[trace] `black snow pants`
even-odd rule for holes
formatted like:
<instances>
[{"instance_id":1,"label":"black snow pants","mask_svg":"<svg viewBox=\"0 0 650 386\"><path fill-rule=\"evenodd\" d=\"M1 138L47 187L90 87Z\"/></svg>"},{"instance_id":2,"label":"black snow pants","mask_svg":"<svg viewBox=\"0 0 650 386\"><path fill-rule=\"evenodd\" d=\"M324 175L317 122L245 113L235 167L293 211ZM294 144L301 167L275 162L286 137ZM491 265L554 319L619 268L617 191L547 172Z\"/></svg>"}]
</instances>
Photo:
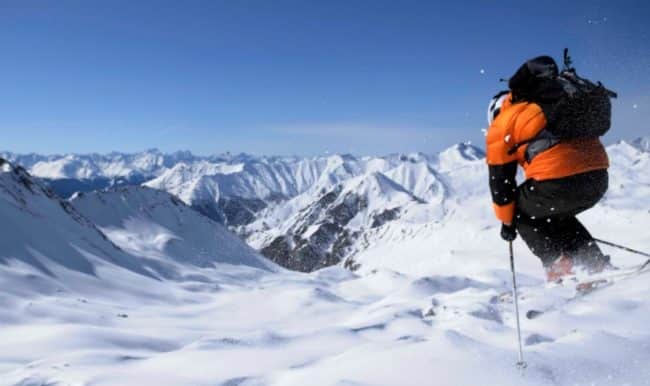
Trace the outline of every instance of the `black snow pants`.
<instances>
[{"instance_id":1,"label":"black snow pants","mask_svg":"<svg viewBox=\"0 0 650 386\"><path fill-rule=\"evenodd\" d=\"M577 220L576 215L595 205L604 195L608 187L608 175L607 170L603 169L558 179L539 181L529 179L517 188L515 225L518 232L533 253L542 260L546 268L564 253L574 259L574 264L588 267L606 259L587 229Z\"/></svg>"}]
</instances>

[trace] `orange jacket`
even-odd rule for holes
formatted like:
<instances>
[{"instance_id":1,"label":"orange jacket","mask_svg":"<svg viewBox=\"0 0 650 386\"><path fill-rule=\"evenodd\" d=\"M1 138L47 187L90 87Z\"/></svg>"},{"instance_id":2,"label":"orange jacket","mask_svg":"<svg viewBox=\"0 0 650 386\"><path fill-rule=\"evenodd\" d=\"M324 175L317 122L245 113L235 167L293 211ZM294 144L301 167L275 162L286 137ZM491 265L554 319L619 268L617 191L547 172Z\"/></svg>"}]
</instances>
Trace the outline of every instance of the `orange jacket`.
<instances>
[{"instance_id":1,"label":"orange jacket","mask_svg":"<svg viewBox=\"0 0 650 386\"><path fill-rule=\"evenodd\" d=\"M486 138L487 160L490 171L490 185L495 212L498 219L505 223L511 223L514 216L515 206L516 186L515 177L518 164L523 167L526 178L540 181L561 178L595 170L608 168L609 162L605 149L598 138L564 140L534 157L529 164L526 160L525 154L528 145L521 145L515 153L509 154L510 150L518 144L535 137L545 127L547 122L540 106L534 103L522 102L512 104L510 94L504 102L499 113L488 130Z\"/></svg>"}]
</instances>

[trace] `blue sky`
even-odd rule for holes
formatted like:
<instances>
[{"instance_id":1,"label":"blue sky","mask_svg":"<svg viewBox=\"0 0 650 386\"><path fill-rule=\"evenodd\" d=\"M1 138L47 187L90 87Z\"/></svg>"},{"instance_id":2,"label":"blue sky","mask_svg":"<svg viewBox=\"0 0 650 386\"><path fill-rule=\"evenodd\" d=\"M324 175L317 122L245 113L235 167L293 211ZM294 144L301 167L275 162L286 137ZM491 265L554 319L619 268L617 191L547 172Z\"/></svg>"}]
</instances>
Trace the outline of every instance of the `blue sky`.
<instances>
[{"instance_id":1,"label":"blue sky","mask_svg":"<svg viewBox=\"0 0 650 386\"><path fill-rule=\"evenodd\" d=\"M482 146L486 104L503 85L497 79L510 76L524 60L544 53L559 57L564 46L570 47L578 72L601 81L621 94L614 106L614 126L606 141L650 135L650 3L646 1L496 1L245 1L0 1L0 150L41 153L135 151L156 147L164 151L189 150L199 154L246 152L258 154L321 154L328 151L367 154L416 151L433 152L467 139Z\"/></svg>"}]
</instances>

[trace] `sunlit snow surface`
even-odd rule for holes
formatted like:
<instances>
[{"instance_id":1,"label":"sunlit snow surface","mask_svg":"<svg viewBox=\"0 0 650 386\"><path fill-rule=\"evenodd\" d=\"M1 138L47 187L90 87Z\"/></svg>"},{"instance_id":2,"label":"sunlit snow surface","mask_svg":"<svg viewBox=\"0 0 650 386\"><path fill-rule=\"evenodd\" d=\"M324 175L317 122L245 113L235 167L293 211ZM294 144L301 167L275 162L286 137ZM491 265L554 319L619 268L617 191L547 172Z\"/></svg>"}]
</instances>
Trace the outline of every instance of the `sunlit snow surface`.
<instances>
[{"instance_id":1,"label":"sunlit snow surface","mask_svg":"<svg viewBox=\"0 0 650 386\"><path fill-rule=\"evenodd\" d=\"M518 239L515 245L522 312L554 306L558 309L533 320L522 319L525 357L529 367L522 373L513 366L517 360L515 324L510 296L510 272L506 246L501 240L486 197L458 193L478 188L458 181L450 185L458 205L454 214L439 223L421 224L406 221L378 230L369 247L356 257L362 268L354 274L337 266L308 274L217 263L207 269L183 263L180 256L170 256L169 240L188 240L187 229L173 227L167 210L126 218L118 205L109 206L115 214L100 225L127 254L161 260L174 258L182 280L157 280L104 260L87 257L97 273L95 277L53 264L46 265L55 276L42 275L21 259L0 267L0 385L219 385L224 386L307 385L650 385L650 274L630 279L571 302L572 288L546 286L539 263ZM640 249L650 250L650 162L648 156L624 144L609 149L612 162L610 192L601 205L580 217L595 235ZM631 266L643 259L606 247L616 265ZM469 182L473 173L486 173L482 164L466 168ZM196 240L179 244L182 251L191 251Z\"/></svg>"},{"instance_id":2,"label":"sunlit snow surface","mask_svg":"<svg viewBox=\"0 0 650 386\"><path fill-rule=\"evenodd\" d=\"M499 293L507 290L507 271L495 269L482 280L457 277L428 276L419 278L384 269L358 277L335 267L309 275L271 274L250 270L224 270L212 274L213 283L201 283L201 287L141 282L152 292L141 296L63 293L32 299L3 298L0 363L1 383L9 385L83 384L102 385L148 384L165 385L586 385L647 385L650 358L649 315L647 278L639 278L565 306L559 311L523 324L526 358L530 365L523 376L513 367L516 356L511 305L494 300ZM523 276L522 308L542 302L542 296L558 302L568 295L564 290L544 289L535 278Z\"/></svg>"}]
</instances>

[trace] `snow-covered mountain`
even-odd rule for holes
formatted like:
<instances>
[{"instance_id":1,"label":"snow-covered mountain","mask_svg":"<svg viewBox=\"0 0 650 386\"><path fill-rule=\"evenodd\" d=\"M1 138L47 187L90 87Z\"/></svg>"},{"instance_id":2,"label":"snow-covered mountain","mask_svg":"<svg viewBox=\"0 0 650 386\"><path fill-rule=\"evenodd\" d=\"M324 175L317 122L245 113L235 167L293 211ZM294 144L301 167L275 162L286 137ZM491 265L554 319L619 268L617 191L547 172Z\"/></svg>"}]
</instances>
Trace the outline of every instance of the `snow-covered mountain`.
<instances>
[{"instance_id":1,"label":"snow-covered mountain","mask_svg":"<svg viewBox=\"0 0 650 386\"><path fill-rule=\"evenodd\" d=\"M251 224L240 229L251 245L261 250L264 255L284 266L295 270L308 271L337 263L367 247L367 236L382 229L385 224L397 220L418 223L441 219L446 209L444 203L448 189L441 176L423 161L408 160L395 162L378 162L367 172L335 184L324 184L317 190L312 189L288 201L277 204L260 213L259 219ZM348 267L353 267L354 263L348 262Z\"/></svg>"},{"instance_id":2,"label":"snow-covered mountain","mask_svg":"<svg viewBox=\"0 0 650 386\"><path fill-rule=\"evenodd\" d=\"M631 142L631 145L638 148L638 149L646 152L650 151L650 137L641 137Z\"/></svg>"},{"instance_id":3,"label":"snow-covered mountain","mask_svg":"<svg viewBox=\"0 0 650 386\"><path fill-rule=\"evenodd\" d=\"M34 176L45 179L73 179L84 180L103 177L107 178L128 177L133 175L152 176L159 175L162 171L180 162L194 161L197 157L186 151L169 154L164 154L156 149L152 149L140 153L130 154L115 152L107 154L78 154L48 155L30 154L22 155L9 152L0 152L0 156L13 163L18 164L26 169ZM218 156L214 156L212 160L223 160Z\"/></svg>"},{"instance_id":4,"label":"snow-covered mountain","mask_svg":"<svg viewBox=\"0 0 650 386\"><path fill-rule=\"evenodd\" d=\"M165 265L168 261L200 267L210 267L219 263L240 264L269 270L273 266L236 236L220 225L190 208L177 198L166 192L145 187L129 186L103 191L77 194L69 201L76 209L92 222L118 246L134 255L153 260L159 265Z\"/></svg>"},{"instance_id":5,"label":"snow-covered mountain","mask_svg":"<svg viewBox=\"0 0 650 386\"><path fill-rule=\"evenodd\" d=\"M68 198L76 192L86 192L104 189L116 186L139 185L160 175L170 168L182 162L190 163L207 161L221 163L235 158L228 155L221 156L203 157L196 156L186 151L164 154L156 149L151 149L140 153L130 154L115 152L107 154L81 154L47 155L30 154L22 155L9 152L0 152L0 156L15 164L23 166L31 175L39 178L56 193L63 198ZM245 155L239 157L245 159Z\"/></svg>"},{"instance_id":6,"label":"snow-covered mountain","mask_svg":"<svg viewBox=\"0 0 650 386\"><path fill-rule=\"evenodd\" d=\"M321 174L327 163L325 159L267 158L256 158L250 157L245 159L232 159L226 162L215 162L203 160L192 163L180 163L167 170L156 178L145 183L146 186L170 192L201 212L217 221L233 226L245 224L253 220L257 212L267 206L268 203L292 197L312 185Z\"/></svg>"},{"instance_id":7,"label":"snow-covered mountain","mask_svg":"<svg viewBox=\"0 0 650 386\"><path fill-rule=\"evenodd\" d=\"M363 247L354 244L365 236L364 232L380 228L384 223L399 219L424 222L438 219L448 208L444 203L454 190L456 184L443 174L480 163L482 151L468 144L459 144L437 155L413 154L394 154L383 157L356 157L349 155L336 155L321 157L256 157L247 155L198 157L186 152L166 155L154 150L136 154L40 156L8 154L13 159L22 163L64 197L76 190L83 192L139 184L169 192L210 218L237 230L250 243L268 256L293 269L310 270L336 263L354 254ZM284 254L286 250L291 250L291 256Z\"/></svg>"},{"instance_id":8,"label":"snow-covered mountain","mask_svg":"<svg viewBox=\"0 0 650 386\"><path fill-rule=\"evenodd\" d=\"M95 165L77 169L71 166L66 175L80 175L102 178L114 177L129 173L148 173L153 176L143 185L171 193L201 213L239 233L249 244L271 259L288 268L307 271L342 262L349 267L358 267L365 251L409 232L421 232L423 227L448 225L460 218L485 218L485 222L473 221L487 227L492 224L483 151L469 144L461 143L434 155L421 154L393 154L382 157L357 157L350 155L336 155L320 157L257 157L248 155L197 157L185 152L166 155L153 151L132 155L121 154L54 157L47 161L33 155L24 156L36 171L56 169L52 165ZM643 172L648 155L647 140L639 139L631 142L621 142L608 147L612 161L610 190L604 203L626 205L626 194L645 195L647 191ZM625 187L630 184L638 187L632 194Z\"/></svg>"},{"instance_id":9,"label":"snow-covered mountain","mask_svg":"<svg viewBox=\"0 0 650 386\"><path fill-rule=\"evenodd\" d=\"M125 252L107 239L101 231L67 202L60 199L50 190L32 177L21 167L16 167L0 157L0 213L3 223L2 232L0 236L0 263L7 265L13 262L18 262L31 267L48 276L55 276L59 267L89 275L96 275L98 262L115 265L143 275L153 275L136 258Z\"/></svg>"},{"instance_id":10,"label":"snow-covered mountain","mask_svg":"<svg viewBox=\"0 0 650 386\"><path fill-rule=\"evenodd\" d=\"M76 198L72 204L59 198L48 188L20 167L0 158L0 216L4 222L0 234L0 279L8 290L42 292L49 293L62 286L70 288L81 282L98 286L121 286L114 276L138 277L142 280L170 279L183 281L187 274L196 274L203 268L212 268L220 264L244 265L266 270L275 269L273 265L224 228L201 215L167 193L144 188L133 187L111 192L87 194ZM33 286L13 285L30 277Z\"/></svg>"},{"instance_id":11,"label":"snow-covered mountain","mask_svg":"<svg viewBox=\"0 0 650 386\"><path fill-rule=\"evenodd\" d=\"M344 169L348 171L348 178L331 179L325 174L316 186L287 201L274 204L260 213L257 220L238 229L248 242L272 260L292 269L308 271L343 261L347 268L359 268L355 256L375 243L377 237L389 233L394 224L424 225L440 223L448 214L453 212L468 199L481 200L486 192L484 185L485 167L481 150L468 144L458 144L436 155L417 154L359 158L347 157Z\"/></svg>"},{"instance_id":12,"label":"snow-covered mountain","mask_svg":"<svg viewBox=\"0 0 650 386\"><path fill-rule=\"evenodd\" d=\"M649 143L647 138L645 139L638 139L629 143L622 141L618 143L607 147L607 151L610 159L609 180L609 188L602 205L619 209L623 208L644 210L650 214L650 204L648 204L650 197L650 149L647 145ZM639 206L639 203L646 203L646 205Z\"/></svg>"}]
</instances>

